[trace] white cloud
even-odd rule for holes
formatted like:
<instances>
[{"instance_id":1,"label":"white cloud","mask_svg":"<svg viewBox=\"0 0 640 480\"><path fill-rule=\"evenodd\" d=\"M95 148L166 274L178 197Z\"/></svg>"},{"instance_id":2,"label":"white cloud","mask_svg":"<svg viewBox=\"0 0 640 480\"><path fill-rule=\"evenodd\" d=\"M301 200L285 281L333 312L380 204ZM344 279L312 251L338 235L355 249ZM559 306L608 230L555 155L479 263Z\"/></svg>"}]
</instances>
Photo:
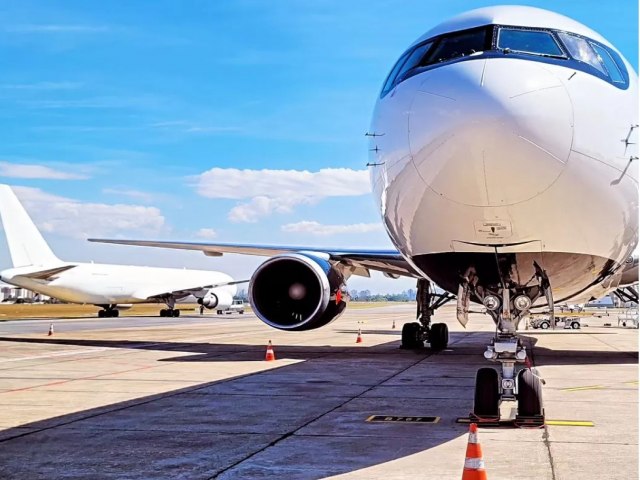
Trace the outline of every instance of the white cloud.
<instances>
[{"instance_id":1,"label":"white cloud","mask_svg":"<svg viewBox=\"0 0 640 480\"><path fill-rule=\"evenodd\" d=\"M331 197L360 196L370 192L369 178L367 170L355 170L343 168L328 168L314 172L295 170L247 170L214 168L195 177L195 186L198 193L206 198L248 199L248 201L240 203L229 212L229 220L236 222L255 222L260 218L276 213L289 213L297 206L303 204L313 204L325 198Z\"/></svg>"},{"instance_id":2,"label":"white cloud","mask_svg":"<svg viewBox=\"0 0 640 480\"><path fill-rule=\"evenodd\" d=\"M196 236L200 238L207 239L212 239L216 237L217 237L217 233L214 229L208 228L201 228L196 232Z\"/></svg>"},{"instance_id":3,"label":"white cloud","mask_svg":"<svg viewBox=\"0 0 640 480\"><path fill-rule=\"evenodd\" d=\"M135 234L156 235L165 229L165 219L158 208L137 205L121 204L86 203L60 196L47 193L37 188L25 187L12 187L40 229L45 232L55 233L64 236L84 239L88 237L110 236L124 234Z\"/></svg>"},{"instance_id":4,"label":"white cloud","mask_svg":"<svg viewBox=\"0 0 640 480\"><path fill-rule=\"evenodd\" d=\"M20 164L0 161L0 176L14 178L37 179L66 180L78 180L90 178L87 175L79 173L74 173L64 172L47 166L34 164Z\"/></svg>"},{"instance_id":5,"label":"white cloud","mask_svg":"<svg viewBox=\"0 0 640 480\"><path fill-rule=\"evenodd\" d=\"M383 231L383 227L381 223L365 223L338 225L323 224L313 221L301 221L301 222L282 225L281 230L285 232L298 233L308 233L313 235L324 236L339 234L353 234Z\"/></svg>"}]
</instances>

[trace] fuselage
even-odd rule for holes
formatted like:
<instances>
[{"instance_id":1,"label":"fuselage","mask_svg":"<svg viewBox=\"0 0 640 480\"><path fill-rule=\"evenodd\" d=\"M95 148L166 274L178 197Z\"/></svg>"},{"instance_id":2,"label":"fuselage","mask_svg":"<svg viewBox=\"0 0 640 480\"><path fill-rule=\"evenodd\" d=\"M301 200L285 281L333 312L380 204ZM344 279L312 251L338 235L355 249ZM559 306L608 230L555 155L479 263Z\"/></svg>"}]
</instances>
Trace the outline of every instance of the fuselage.
<instances>
[{"instance_id":1,"label":"fuselage","mask_svg":"<svg viewBox=\"0 0 640 480\"><path fill-rule=\"evenodd\" d=\"M210 291L214 293L223 292L218 297L232 299L238 288L234 285L228 285L211 289L197 287L233 282L230 276L221 272L184 269L102 264L86 263L73 263L74 267L45 280L28 277L23 275L34 269L30 267L8 269L0 272L0 278L8 283L68 302L101 305L140 303L148 301L150 297L156 297L161 294L183 290L189 286L185 293L173 295L177 299L193 294L201 297ZM161 297L155 300L162 301Z\"/></svg>"},{"instance_id":2,"label":"fuselage","mask_svg":"<svg viewBox=\"0 0 640 480\"><path fill-rule=\"evenodd\" d=\"M534 261L548 273L555 300L592 298L606 292L619 278L620 269L638 243L637 106L637 74L621 54L599 34L559 14L526 7L494 7L470 12L436 27L413 44L402 56L387 80L375 108L371 130L371 182L384 223L392 241L413 266L445 289L455 293L460 277L471 265L478 272L479 283L490 287L501 283L500 272L509 271L511 280L522 286L535 275Z\"/></svg>"}]
</instances>

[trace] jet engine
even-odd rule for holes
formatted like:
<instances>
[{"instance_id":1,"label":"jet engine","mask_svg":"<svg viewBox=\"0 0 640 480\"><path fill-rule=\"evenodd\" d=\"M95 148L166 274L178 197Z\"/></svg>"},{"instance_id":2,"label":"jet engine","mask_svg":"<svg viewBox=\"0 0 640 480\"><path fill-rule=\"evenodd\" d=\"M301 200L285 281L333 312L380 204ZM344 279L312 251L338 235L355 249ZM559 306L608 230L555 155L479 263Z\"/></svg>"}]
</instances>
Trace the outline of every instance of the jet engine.
<instances>
[{"instance_id":1,"label":"jet engine","mask_svg":"<svg viewBox=\"0 0 640 480\"><path fill-rule=\"evenodd\" d=\"M198 298L197 303L203 306L208 309L214 309L216 308L224 310L231 305L233 301L233 297L227 292L223 290L217 290L211 289L201 298Z\"/></svg>"},{"instance_id":2,"label":"jet engine","mask_svg":"<svg viewBox=\"0 0 640 480\"><path fill-rule=\"evenodd\" d=\"M326 325L338 317L346 307L347 298L343 274L323 258L303 253L286 253L271 258L260 265L251 278L249 286L249 299L255 313L262 321L271 326L283 330L300 331L316 329Z\"/></svg>"}]
</instances>

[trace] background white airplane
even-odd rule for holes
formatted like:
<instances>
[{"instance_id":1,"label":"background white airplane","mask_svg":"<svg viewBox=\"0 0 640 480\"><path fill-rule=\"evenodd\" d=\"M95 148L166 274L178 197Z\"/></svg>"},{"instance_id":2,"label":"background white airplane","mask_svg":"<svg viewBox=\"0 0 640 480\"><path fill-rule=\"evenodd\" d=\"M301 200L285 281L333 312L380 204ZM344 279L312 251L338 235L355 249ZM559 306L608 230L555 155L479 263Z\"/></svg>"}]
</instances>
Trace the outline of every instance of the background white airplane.
<instances>
[{"instance_id":1,"label":"background white airplane","mask_svg":"<svg viewBox=\"0 0 640 480\"><path fill-rule=\"evenodd\" d=\"M370 270L379 270L390 276L409 275L418 279L418 320L403 327L402 344L405 348L421 348L427 340L436 351L448 345L448 325L430 322L435 309L456 297L458 320L465 326L471 301L483 304L498 327L484 357L500 364L500 376L494 368L479 369L476 380L474 415L481 418L498 418L500 400L517 400L519 419L544 422L540 378L529 368L521 368L528 354L515 332L533 305L548 305L552 313L554 301L581 303L638 279L637 261L629 258L638 242L638 142L637 75L618 50L598 33L565 16L532 7L502 6L472 10L434 27L404 51L386 79L375 108L369 137L371 185L386 229L397 250L321 249L310 247L144 241L98 240L112 243L205 251L209 254L232 253L272 256L253 273L248 292L255 313L267 324L285 330L308 330L328 324L344 310L347 299L345 281L352 275L368 275ZM448 293L438 295L434 283Z\"/></svg>"},{"instance_id":2,"label":"background white airplane","mask_svg":"<svg viewBox=\"0 0 640 480\"><path fill-rule=\"evenodd\" d=\"M71 303L93 304L103 308L98 313L99 317L119 316L118 305L149 302L164 302L168 308L160 310L160 316L179 316L179 310L174 308L176 300L192 295L205 308L223 310L230 306L237 289L235 281L228 275L220 272L212 271L70 262L62 261L56 257L9 186L0 184L0 215L14 267L0 272L1 281Z\"/></svg>"}]
</instances>

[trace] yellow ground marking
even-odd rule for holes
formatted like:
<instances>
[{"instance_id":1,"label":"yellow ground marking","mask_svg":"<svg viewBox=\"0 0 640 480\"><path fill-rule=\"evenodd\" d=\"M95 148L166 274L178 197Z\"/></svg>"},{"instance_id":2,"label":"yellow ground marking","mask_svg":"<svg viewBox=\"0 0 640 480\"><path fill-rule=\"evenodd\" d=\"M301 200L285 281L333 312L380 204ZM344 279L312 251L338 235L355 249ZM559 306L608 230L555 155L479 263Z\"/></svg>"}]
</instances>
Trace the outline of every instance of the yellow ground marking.
<instances>
[{"instance_id":1,"label":"yellow ground marking","mask_svg":"<svg viewBox=\"0 0 640 480\"><path fill-rule=\"evenodd\" d=\"M591 386L585 386L579 387L565 388L561 390L566 391L576 391L591 390L596 390L603 389L607 388L601 385L593 385Z\"/></svg>"},{"instance_id":2,"label":"yellow ground marking","mask_svg":"<svg viewBox=\"0 0 640 480\"><path fill-rule=\"evenodd\" d=\"M559 426L577 426L590 427L594 427L594 422L590 421L583 421L561 420L546 420L544 425Z\"/></svg>"}]
</instances>

